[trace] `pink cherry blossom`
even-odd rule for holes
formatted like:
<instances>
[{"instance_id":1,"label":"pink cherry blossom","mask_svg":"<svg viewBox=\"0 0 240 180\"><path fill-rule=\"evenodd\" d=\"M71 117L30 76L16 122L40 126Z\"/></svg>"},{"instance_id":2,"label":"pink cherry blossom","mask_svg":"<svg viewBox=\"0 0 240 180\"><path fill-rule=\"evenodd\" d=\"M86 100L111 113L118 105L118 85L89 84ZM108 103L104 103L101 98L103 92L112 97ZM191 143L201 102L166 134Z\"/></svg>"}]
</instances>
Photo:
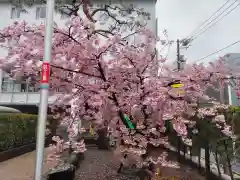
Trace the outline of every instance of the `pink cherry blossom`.
<instances>
[{"instance_id":1,"label":"pink cherry blossom","mask_svg":"<svg viewBox=\"0 0 240 180\"><path fill-rule=\"evenodd\" d=\"M54 27L51 66L52 72L50 93L54 93L56 89L61 89L61 94L54 103L52 107L56 119L61 119L62 123L68 125L69 141L64 143L59 137L54 137L56 144L53 148L57 155L70 146L78 152L84 152L86 149L83 141L78 142L73 140L77 135L73 128L73 123L80 120L91 123L97 128L108 126L118 140L117 146L122 155L129 154L141 161L145 161L140 156L148 152L148 145L159 147L168 145L168 139L165 133L165 122L170 121L178 135L184 138L187 136L187 127L196 125L192 119L196 114L200 119L211 118L218 125L224 121L218 116L220 110L226 110L228 106L214 103L211 108L200 108L196 107L201 99L208 100L205 91L208 87L212 87L215 82L224 81L227 74L232 71L218 60L206 67L200 64L189 64L184 71L175 72L161 59L157 59L155 45L158 38L149 30L145 28L139 29L135 36L139 40L135 45L131 44L119 31L103 40L99 35L93 34L93 24L78 16L72 16L64 28ZM42 25L29 25L25 22L21 23L16 22L0 31L0 43L14 42L8 51L8 55L0 61L1 68L14 77L30 76L30 81L38 82L40 78L40 69L44 46L44 31ZM125 127L123 117L125 113L136 127L133 131ZM167 164L165 154L159 152L157 163ZM152 71L156 69L156 62L160 61L161 71L159 76L153 75ZM184 86L177 88L172 87L168 84L179 80ZM231 135L230 129L225 123L223 133ZM186 144L191 144L190 140L186 139ZM63 109L60 113L59 107ZM120 140L124 140L122 145Z\"/></svg>"}]
</instances>

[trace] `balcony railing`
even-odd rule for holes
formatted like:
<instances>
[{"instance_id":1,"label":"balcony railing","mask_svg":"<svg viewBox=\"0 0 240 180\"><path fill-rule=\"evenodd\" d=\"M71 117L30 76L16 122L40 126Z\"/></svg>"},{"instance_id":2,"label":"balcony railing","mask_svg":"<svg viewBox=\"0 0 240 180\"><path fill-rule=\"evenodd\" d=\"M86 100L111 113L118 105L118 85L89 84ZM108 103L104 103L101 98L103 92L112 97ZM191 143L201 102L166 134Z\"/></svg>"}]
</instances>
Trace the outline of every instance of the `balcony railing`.
<instances>
[{"instance_id":1,"label":"balcony railing","mask_svg":"<svg viewBox=\"0 0 240 180\"><path fill-rule=\"evenodd\" d=\"M41 90L37 87L36 88L36 84L26 82L22 82L6 81L2 81L1 92L6 93L27 93L25 92L30 93L37 93ZM60 92L60 91L59 87L58 89L55 89L55 92Z\"/></svg>"},{"instance_id":2,"label":"balcony railing","mask_svg":"<svg viewBox=\"0 0 240 180\"><path fill-rule=\"evenodd\" d=\"M17 92L37 92L40 91L36 88L35 87L35 86L26 82L17 83L12 81L3 81L2 84L1 88L2 92L10 92L8 93Z\"/></svg>"},{"instance_id":3,"label":"balcony railing","mask_svg":"<svg viewBox=\"0 0 240 180\"><path fill-rule=\"evenodd\" d=\"M33 84L25 82L4 81L3 81L2 82L1 86L0 99L0 104L5 104L3 105L10 104L20 104L24 105L26 104L31 105L35 105L39 104L40 96L39 89L36 84ZM53 103L56 99L60 92L57 88L53 94L49 96L48 101L49 104Z\"/></svg>"}]
</instances>

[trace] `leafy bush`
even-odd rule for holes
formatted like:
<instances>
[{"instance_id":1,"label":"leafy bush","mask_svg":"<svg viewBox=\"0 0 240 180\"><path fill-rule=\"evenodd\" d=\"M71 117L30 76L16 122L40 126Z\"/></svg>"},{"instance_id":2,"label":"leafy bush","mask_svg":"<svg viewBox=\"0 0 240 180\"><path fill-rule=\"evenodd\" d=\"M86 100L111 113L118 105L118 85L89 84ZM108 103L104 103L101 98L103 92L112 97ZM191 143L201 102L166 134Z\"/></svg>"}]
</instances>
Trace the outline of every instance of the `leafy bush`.
<instances>
[{"instance_id":1,"label":"leafy bush","mask_svg":"<svg viewBox=\"0 0 240 180\"><path fill-rule=\"evenodd\" d=\"M35 141L36 139L37 116L37 115L26 114L18 113L7 113L5 114L0 114L0 151L4 151L13 148L28 144ZM48 119L48 125L50 130L54 129L53 121L51 116L49 116Z\"/></svg>"},{"instance_id":2,"label":"leafy bush","mask_svg":"<svg viewBox=\"0 0 240 180\"><path fill-rule=\"evenodd\" d=\"M231 106L227 115L228 117L228 122L232 124L233 129L236 136L235 145L235 152L238 157L240 154L240 106Z\"/></svg>"},{"instance_id":3,"label":"leafy bush","mask_svg":"<svg viewBox=\"0 0 240 180\"><path fill-rule=\"evenodd\" d=\"M231 106L227 115L228 119L227 117L228 122L232 124L234 129L235 134L240 134L240 128L239 130L240 126L240 107L238 106L235 107L233 105L232 108Z\"/></svg>"}]
</instances>

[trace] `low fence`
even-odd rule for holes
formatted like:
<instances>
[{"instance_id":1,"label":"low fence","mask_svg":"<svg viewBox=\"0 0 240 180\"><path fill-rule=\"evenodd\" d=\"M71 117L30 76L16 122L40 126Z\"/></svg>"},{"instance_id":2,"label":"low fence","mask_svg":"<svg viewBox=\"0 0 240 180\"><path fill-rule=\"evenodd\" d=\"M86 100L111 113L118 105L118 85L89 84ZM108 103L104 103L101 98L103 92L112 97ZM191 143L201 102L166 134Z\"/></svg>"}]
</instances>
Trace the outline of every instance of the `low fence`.
<instances>
[{"instance_id":1,"label":"low fence","mask_svg":"<svg viewBox=\"0 0 240 180\"><path fill-rule=\"evenodd\" d=\"M179 163L180 162L187 161L190 165L195 167L199 169L199 172L205 175L206 179L213 180L213 179L218 180L240 180L240 173L239 173L232 167L236 166L237 160L237 159L233 154L229 154L228 151L224 152L227 160L224 163L222 160L224 155L222 154L217 154L213 152L209 149L208 153L204 152L207 150L201 148L199 153L198 156L192 154L192 147L188 146L184 144L179 141L181 143L178 148L177 148L173 146L169 146L169 150L174 152L177 153ZM205 158L205 154L209 154L209 157Z\"/></svg>"}]
</instances>

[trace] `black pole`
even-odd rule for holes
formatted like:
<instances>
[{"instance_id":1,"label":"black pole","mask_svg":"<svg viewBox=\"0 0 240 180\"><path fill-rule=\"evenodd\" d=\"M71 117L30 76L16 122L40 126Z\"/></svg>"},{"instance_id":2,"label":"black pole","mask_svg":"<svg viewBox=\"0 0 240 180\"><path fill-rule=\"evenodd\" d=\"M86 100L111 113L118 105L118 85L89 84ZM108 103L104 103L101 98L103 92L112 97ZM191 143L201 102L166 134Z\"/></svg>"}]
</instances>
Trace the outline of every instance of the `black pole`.
<instances>
[{"instance_id":1,"label":"black pole","mask_svg":"<svg viewBox=\"0 0 240 180\"><path fill-rule=\"evenodd\" d=\"M228 150L228 146L226 142L226 140L222 141L224 142L224 147L227 161L229 173L231 180L234 180L233 172L232 171L231 160L229 156Z\"/></svg>"},{"instance_id":2,"label":"black pole","mask_svg":"<svg viewBox=\"0 0 240 180\"><path fill-rule=\"evenodd\" d=\"M179 72L181 67L180 66L181 61L180 63L180 42L178 38L177 40L177 69Z\"/></svg>"},{"instance_id":3,"label":"black pole","mask_svg":"<svg viewBox=\"0 0 240 180\"><path fill-rule=\"evenodd\" d=\"M209 144L208 140L204 140L205 152L205 162L206 174L205 178L206 176L206 179L210 179L211 174L210 161L210 151Z\"/></svg>"},{"instance_id":4,"label":"black pole","mask_svg":"<svg viewBox=\"0 0 240 180\"><path fill-rule=\"evenodd\" d=\"M177 144L178 158L178 162L182 161L181 160L181 141L180 136L177 136Z\"/></svg>"}]
</instances>

